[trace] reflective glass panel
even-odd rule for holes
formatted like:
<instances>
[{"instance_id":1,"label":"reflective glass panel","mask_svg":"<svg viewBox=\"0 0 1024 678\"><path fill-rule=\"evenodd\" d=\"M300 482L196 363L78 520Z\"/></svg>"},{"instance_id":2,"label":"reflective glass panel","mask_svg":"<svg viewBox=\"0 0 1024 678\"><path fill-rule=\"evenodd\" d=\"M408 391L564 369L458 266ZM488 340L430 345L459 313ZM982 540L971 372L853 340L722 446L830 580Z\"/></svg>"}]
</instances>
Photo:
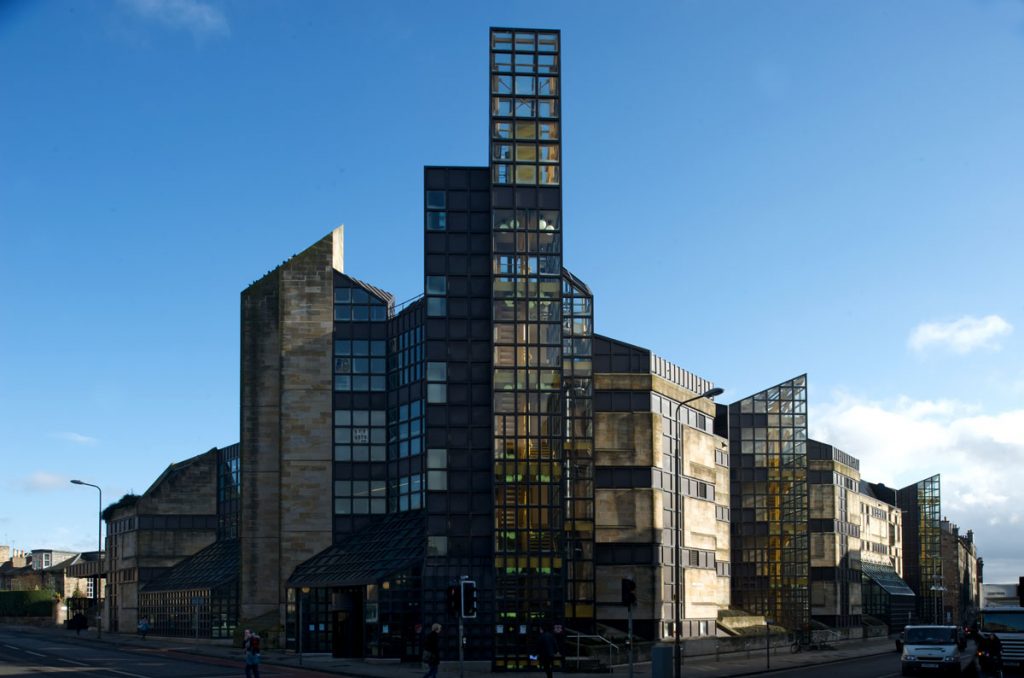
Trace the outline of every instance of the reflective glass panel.
<instances>
[{"instance_id":1,"label":"reflective glass panel","mask_svg":"<svg viewBox=\"0 0 1024 678\"><path fill-rule=\"evenodd\" d=\"M520 144L516 144L516 161L535 161L537 158L537 149L535 145L531 144Z\"/></svg>"},{"instance_id":2,"label":"reflective glass panel","mask_svg":"<svg viewBox=\"0 0 1024 678\"><path fill-rule=\"evenodd\" d=\"M531 122L515 122L515 133L516 139L535 139L537 136L537 123ZM540 123L543 125L546 123Z\"/></svg>"},{"instance_id":3,"label":"reflective glass panel","mask_svg":"<svg viewBox=\"0 0 1024 678\"><path fill-rule=\"evenodd\" d=\"M536 176L537 178L536 166L532 165L516 165L515 168L516 175L515 179L517 184L536 184Z\"/></svg>"},{"instance_id":4,"label":"reflective glass panel","mask_svg":"<svg viewBox=\"0 0 1024 678\"><path fill-rule=\"evenodd\" d=\"M492 75L492 93L497 94L511 94L513 89L513 78L509 75Z\"/></svg>"},{"instance_id":5,"label":"reflective glass panel","mask_svg":"<svg viewBox=\"0 0 1024 678\"><path fill-rule=\"evenodd\" d=\"M559 123L555 122L539 122L539 138L543 140L558 140L560 135Z\"/></svg>"},{"instance_id":6,"label":"reflective glass panel","mask_svg":"<svg viewBox=\"0 0 1024 678\"><path fill-rule=\"evenodd\" d=\"M535 78L531 75L517 75L515 78L515 93L518 95L531 95L535 93Z\"/></svg>"}]
</instances>

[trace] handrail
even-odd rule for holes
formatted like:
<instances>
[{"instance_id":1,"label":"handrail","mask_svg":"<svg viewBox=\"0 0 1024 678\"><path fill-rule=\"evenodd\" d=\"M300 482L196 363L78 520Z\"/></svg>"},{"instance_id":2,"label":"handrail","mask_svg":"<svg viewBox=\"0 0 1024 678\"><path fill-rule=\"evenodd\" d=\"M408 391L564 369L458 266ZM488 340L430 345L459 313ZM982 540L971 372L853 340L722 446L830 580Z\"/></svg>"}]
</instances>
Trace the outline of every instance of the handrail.
<instances>
[{"instance_id":1,"label":"handrail","mask_svg":"<svg viewBox=\"0 0 1024 678\"><path fill-rule=\"evenodd\" d=\"M594 634L585 634L563 626L567 638L574 636L576 640L576 651L575 656L577 672L579 669L581 657L580 648L580 639L589 639L598 640L608 645L609 655L609 668L618 662L619 646L602 636ZM613 650L615 654L614 661L612 655Z\"/></svg>"}]
</instances>

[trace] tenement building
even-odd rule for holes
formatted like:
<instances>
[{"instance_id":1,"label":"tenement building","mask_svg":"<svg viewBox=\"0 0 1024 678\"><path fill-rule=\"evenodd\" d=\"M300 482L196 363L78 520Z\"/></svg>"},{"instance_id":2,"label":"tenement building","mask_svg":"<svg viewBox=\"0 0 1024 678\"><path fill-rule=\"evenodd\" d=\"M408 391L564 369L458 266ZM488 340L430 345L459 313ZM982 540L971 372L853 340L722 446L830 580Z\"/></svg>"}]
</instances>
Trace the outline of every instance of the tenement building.
<instances>
[{"instance_id":1,"label":"tenement building","mask_svg":"<svg viewBox=\"0 0 1024 678\"><path fill-rule=\"evenodd\" d=\"M557 30L490 30L488 162L485 166L427 166L423 186L423 294L399 306L392 294L346 273L341 227L275 269L242 292L241 419L241 616L275 643L343 656L418 657L422 629L437 621L445 625L446 656L458 656L449 590L466 580L476 585L476 602L465 601L465 657L490 661L497 671L529 668L539 626L556 623L577 631L594 631L598 622L623 620L618 580L630 574L637 580L643 628L654 638L664 637L678 615L687 635L713 634L717 610L728 605L729 554L725 440L712 433L710 383L637 348L594 335L594 299L588 286L564 266L562 193L561 38Z\"/></svg>"}]
</instances>

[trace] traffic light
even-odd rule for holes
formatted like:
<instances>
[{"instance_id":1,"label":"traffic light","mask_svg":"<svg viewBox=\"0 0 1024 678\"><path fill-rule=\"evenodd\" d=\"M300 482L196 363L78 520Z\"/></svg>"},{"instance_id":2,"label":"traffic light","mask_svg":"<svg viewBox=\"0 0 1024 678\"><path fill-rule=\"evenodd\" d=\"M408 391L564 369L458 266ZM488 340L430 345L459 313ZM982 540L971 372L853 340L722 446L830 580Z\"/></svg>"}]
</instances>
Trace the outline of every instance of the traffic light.
<instances>
[{"instance_id":1,"label":"traffic light","mask_svg":"<svg viewBox=\"0 0 1024 678\"><path fill-rule=\"evenodd\" d=\"M463 618L475 618L477 615L477 591L476 582L471 580L461 580L461 613Z\"/></svg>"},{"instance_id":2,"label":"traffic light","mask_svg":"<svg viewBox=\"0 0 1024 678\"><path fill-rule=\"evenodd\" d=\"M460 586L453 584L448 586L447 591L447 607L449 615L456 616L460 613Z\"/></svg>"},{"instance_id":3,"label":"traffic light","mask_svg":"<svg viewBox=\"0 0 1024 678\"><path fill-rule=\"evenodd\" d=\"M636 588L636 584L634 580L630 578L622 578L621 583L621 600L623 605L629 606L633 606L637 604Z\"/></svg>"}]
</instances>

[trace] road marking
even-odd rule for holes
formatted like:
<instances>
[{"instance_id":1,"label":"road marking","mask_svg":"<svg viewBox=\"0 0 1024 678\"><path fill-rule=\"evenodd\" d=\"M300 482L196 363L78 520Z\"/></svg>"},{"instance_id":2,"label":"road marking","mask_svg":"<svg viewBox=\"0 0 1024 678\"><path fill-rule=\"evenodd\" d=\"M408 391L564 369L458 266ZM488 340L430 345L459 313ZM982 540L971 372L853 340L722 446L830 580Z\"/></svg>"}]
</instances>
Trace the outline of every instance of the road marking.
<instances>
[{"instance_id":1,"label":"road marking","mask_svg":"<svg viewBox=\"0 0 1024 678\"><path fill-rule=\"evenodd\" d=\"M5 644L4 647L15 650L20 650L20 648L18 647Z\"/></svg>"},{"instance_id":2,"label":"road marking","mask_svg":"<svg viewBox=\"0 0 1024 678\"><path fill-rule=\"evenodd\" d=\"M108 668L104 668L100 669L103 670L122 675L128 676L132 678L151 678L148 676L122 671L116 669Z\"/></svg>"},{"instance_id":3,"label":"road marking","mask_svg":"<svg viewBox=\"0 0 1024 678\"><path fill-rule=\"evenodd\" d=\"M32 655L39 657L46 657L46 655L35 652L29 650L25 650L26 653Z\"/></svg>"},{"instance_id":4,"label":"road marking","mask_svg":"<svg viewBox=\"0 0 1024 678\"><path fill-rule=\"evenodd\" d=\"M88 664L68 659L58 658L57 657L57 661L73 664L80 666L89 666Z\"/></svg>"}]
</instances>

